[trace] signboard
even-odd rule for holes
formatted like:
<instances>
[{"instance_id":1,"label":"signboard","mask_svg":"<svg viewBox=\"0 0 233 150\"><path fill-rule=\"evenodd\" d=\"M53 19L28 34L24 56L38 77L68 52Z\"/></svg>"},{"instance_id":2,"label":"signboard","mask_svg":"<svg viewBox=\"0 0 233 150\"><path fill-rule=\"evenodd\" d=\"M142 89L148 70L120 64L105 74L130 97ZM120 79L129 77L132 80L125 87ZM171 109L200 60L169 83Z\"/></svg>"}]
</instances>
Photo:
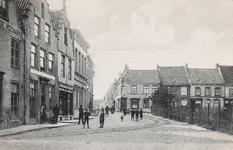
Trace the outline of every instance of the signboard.
<instances>
[{"instance_id":1,"label":"signboard","mask_svg":"<svg viewBox=\"0 0 233 150\"><path fill-rule=\"evenodd\" d=\"M0 28L1 28L12 33L14 33L14 34L23 38L23 36L22 31L15 27L11 25L7 22L1 19L0 20Z\"/></svg>"}]
</instances>

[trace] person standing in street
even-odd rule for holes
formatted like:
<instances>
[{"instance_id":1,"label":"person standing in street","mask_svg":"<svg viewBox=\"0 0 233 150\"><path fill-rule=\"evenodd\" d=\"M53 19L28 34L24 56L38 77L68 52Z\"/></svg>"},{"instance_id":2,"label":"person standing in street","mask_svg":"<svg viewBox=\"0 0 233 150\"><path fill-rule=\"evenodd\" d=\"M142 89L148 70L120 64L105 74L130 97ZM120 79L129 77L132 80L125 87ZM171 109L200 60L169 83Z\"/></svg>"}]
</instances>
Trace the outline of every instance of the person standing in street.
<instances>
[{"instance_id":1,"label":"person standing in street","mask_svg":"<svg viewBox=\"0 0 233 150\"><path fill-rule=\"evenodd\" d=\"M100 127L98 128L103 128L104 124L105 116L104 109L102 109L99 119L100 119Z\"/></svg>"},{"instance_id":2,"label":"person standing in street","mask_svg":"<svg viewBox=\"0 0 233 150\"><path fill-rule=\"evenodd\" d=\"M143 112L142 107L139 112L140 116L140 120L143 120Z\"/></svg>"},{"instance_id":3,"label":"person standing in street","mask_svg":"<svg viewBox=\"0 0 233 150\"><path fill-rule=\"evenodd\" d=\"M138 116L139 118L138 114L139 116L139 110L137 108L136 113L136 121L138 121Z\"/></svg>"},{"instance_id":4,"label":"person standing in street","mask_svg":"<svg viewBox=\"0 0 233 150\"><path fill-rule=\"evenodd\" d=\"M82 107L82 105L80 105L79 112L79 119L78 124L80 124L80 119L82 122L83 125L83 111L84 111Z\"/></svg>"},{"instance_id":5,"label":"person standing in street","mask_svg":"<svg viewBox=\"0 0 233 150\"><path fill-rule=\"evenodd\" d=\"M107 118L109 115L109 109L108 104L105 109L106 113Z\"/></svg>"},{"instance_id":6,"label":"person standing in street","mask_svg":"<svg viewBox=\"0 0 233 150\"><path fill-rule=\"evenodd\" d=\"M89 116L91 115L88 111L88 109L85 109L85 112L83 113L84 121L83 126L83 130L85 127L86 122L87 123L87 127L89 130Z\"/></svg>"},{"instance_id":7,"label":"person standing in street","mask_svg":"<svg viewBox=\"0 0 233 150\"><path fill-rule=\"evenodd\" d=\"M57 121L59 113L59 108L57 104L53 107L53 109L54 117L53 124L57 124Z\"/></svg>"},{"instance_id":8,"label":"person standing in street","mask_svg":"<svg viewBox=\"0 0 233 150\"><path fill-rule=\"evenodd\" d=\"M131 109L131 121L134 121L134 115L135 113L133 109Z\"/></svg>"}]
</instances>

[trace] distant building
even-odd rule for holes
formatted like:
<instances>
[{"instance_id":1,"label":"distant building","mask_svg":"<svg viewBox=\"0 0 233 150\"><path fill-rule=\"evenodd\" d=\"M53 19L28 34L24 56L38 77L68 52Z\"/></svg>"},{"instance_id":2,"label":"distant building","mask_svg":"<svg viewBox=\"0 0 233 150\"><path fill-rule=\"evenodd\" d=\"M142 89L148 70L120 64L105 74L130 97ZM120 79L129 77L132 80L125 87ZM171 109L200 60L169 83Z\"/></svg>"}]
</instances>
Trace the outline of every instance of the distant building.
<instances>
[{"instance_id":1,"label":"distant building","mask_svg":"<svg viewBox=\"0 0 233 150\"><path fill-rule=\"evenodd\" d=\"M158 65L157 64L157 68L159 76L159 77L161 84L166 86L170 89L171 93L175 96L172 102L171 106L173 107L190 106L189 102L190 100L190 85L187 73L186 67L184 66L180 66L162 67Z\"/></svg>"}]
</instances>

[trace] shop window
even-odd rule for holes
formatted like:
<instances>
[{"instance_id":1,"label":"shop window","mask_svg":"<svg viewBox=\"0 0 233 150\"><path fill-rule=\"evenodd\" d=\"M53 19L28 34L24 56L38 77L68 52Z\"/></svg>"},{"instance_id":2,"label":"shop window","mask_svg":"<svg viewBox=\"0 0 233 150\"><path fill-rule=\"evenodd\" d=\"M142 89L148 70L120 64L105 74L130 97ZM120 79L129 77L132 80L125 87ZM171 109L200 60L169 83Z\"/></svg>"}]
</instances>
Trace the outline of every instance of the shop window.
<instances>
[{"instance_id":1,"label":"shop window","mask_svg":"<svg viewBox=\"0 0 233 150\"><path fill-rule=\"evenodd\" d=\"M143 101L143 108L149 108L149 98L144 98Z\"/></svg>"},{"instance_id":2,"label":"shop window","mask_svg":"<svg viewBox=\"0 0 233 150\"><path fill-rule=\"evenodd\" d=\"M19 42L15 41L17 40L12 39L11 42L11 67L15 67L18 68L19 66Z\"/></svg>"},{"instance_id":3,"label":"shop window","mask_svg":"<svg viewBox=\"0 0 233 150\"><path fill-rule=\"evenodd\" d=\"M18 117L19 115L19 84L15 83L11 83L11 117Z\"/></svg>"}]
</instances>

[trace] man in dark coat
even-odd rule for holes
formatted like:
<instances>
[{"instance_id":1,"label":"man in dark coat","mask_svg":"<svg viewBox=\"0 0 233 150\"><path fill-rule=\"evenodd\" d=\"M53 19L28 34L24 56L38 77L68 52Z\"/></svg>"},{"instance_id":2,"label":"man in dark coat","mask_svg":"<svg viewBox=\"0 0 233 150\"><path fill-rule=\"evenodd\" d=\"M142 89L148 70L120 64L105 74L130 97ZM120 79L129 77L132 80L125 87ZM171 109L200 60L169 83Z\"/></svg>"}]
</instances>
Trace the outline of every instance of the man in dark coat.
<instances>
[{"instance_id":1,"label":"man in dark coat","mask_svg":"<svg viewBox=\"0 0 233 150\"><path fill-rule=\"evenodd\" d=\"M83 123L83 111L84 111L82 107L82 105L80 105L79 112L79 119L78 124L80 124L80 120L82 120L82 125Z\"/></svg>"},{"instance_id":2,"label":"man in dark coat","mask_svg":"<svg viewBox=\"0 0 233 150\"><path fill-rule=\"evenodd\" d=\"M103 110L102 108L101 113L99 117L100 123L100 127L98 128L103 128L104 124L105 117L104 108Z\"/></svg>"},{"instance_id":3,"label":"man in dark coat","mask_svg":"<svg viewBox=\"0 0 233 150\"><path fill-rule=\"evenodd\" d=\"M57 104L53 107L53 108L54 117L53 124L57 124L57 120L59 113L59 108Z\"/></svg>"},{"instance_id":4,"label":"man in dark coat","mask_svg":"<svg viewBox=\"0 0 233 150\"><path fill-rule=\"evenodd\" d=\"M85 109L85 112L83 114L84 118L83 129L85 128L85 124L87 123L88 130L89 128L89 116L91 115L88 111L88 109Z\"/></svg>"},{"instance_id":5,"label":"man in dark coat","mask_svg":"<svg viewBox=\"0 0 233 150\"><path fill-rule=\"evenodd\" d=\"M143 112L142 107L139 112L140 116L140 120L143 120Z\"/></svg>"}]
</instances>

